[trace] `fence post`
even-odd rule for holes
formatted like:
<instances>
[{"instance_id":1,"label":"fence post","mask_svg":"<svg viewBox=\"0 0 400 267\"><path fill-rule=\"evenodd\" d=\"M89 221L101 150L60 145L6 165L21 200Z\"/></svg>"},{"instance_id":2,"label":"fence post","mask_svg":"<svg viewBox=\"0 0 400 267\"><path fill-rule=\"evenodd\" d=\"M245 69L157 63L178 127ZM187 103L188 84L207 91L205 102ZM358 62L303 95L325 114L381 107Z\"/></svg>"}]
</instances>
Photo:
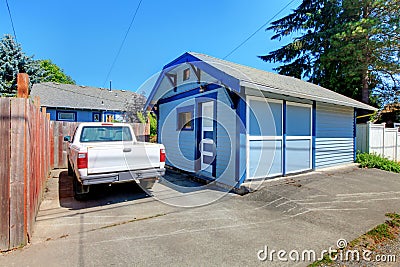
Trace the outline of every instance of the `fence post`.
<instances>
[{"instance_id":1,"label":"fence post","mask_svg":"<svg viewBox=\"0 0 400 267\"><path fill-rule=\"evenodd\" d=\"M0 204L0 251L4 251L9 249L10 241L9 242L10 235L9 231L10 223L10 212L9 208L10 200L10 153L11 153L10 144L11 115L10 110L10 98L0 98L0 113L2 117L0 120L0 151L1 149L0 158L0 195L1 199Z\"/></svg>"},{"instance_id":2,"label":"fence post","mask_svg":"<svg viewBox=\"0 0 400 267\"><path fill-rule=\"evenodd\" d=\"M369 121L368 120L366 129L367 131L366 135L367 143L367 151L365 152L370 153L371 143L370 136L371 128L371 124L373 124Z\"/></svg>"},{"instance_id":3,"label":"fence post","mask_svg":"<svg viewBox=\"0 0 400 267\"><path fill-rule=\"evenodd\" d=\"M382 157L385 157L385 143L386 127L386 123L381 123L383 127L383 134L382 139L383 137L383 143L382 141L383 145L382 152Z\"/></svg>"},{"instance_id":4,"label":"fence post","mask_svg":"<svg viewBox=\"0 0 400 267\"><path fill-rule=\"evenodd\" d=\"M17 78L17 97L20 98L28 98L29 94L29 78L28 74L24 73L18 73Z\"/></svg>"}]
</instances>

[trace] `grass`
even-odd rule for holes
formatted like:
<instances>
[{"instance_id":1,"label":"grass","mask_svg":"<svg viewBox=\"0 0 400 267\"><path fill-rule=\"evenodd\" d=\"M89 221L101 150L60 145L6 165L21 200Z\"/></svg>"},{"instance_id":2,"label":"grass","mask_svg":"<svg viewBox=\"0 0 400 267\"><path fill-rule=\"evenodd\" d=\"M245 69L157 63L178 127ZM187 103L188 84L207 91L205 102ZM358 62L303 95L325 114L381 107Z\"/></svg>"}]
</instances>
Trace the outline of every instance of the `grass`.
<instances>
[{"instance_id":1,"label":"grass","mask_svg":"<svg viewBox=\"0 0 400 267\"><path fill-rule=\"evenodd\" d=\"M378 245L389 241L395 239L399 235L400 229L400 215L396 213L386 213L385 216L389 218L386 222L375 227L366 233L355 239L349 243L345 250L359 249L364 248L373 251L378 247ZM314 262L307 267L310 267L333 266L334 262L328 254L325 254L323 259ZM331 255L335 257L335 254Z\"/></svg>"},{"instance_id":2,"label":"grass","mask_svg":"<svg viewBox=\"0 0 400 267\"><path fill-rule=\"evenodd\" d=\"M327 266L328 264L332 264L333 262L333 261L329 255L330 254L325 254L323 258L320 260L316 261L309 265L308 266L308 267L312 267ZM332 255L330 256L334 257L336 253L332 253Z\"/></svg>"},{"instance_id":3,"label":"grass","mask_svg":"<svg viewBox=\"0 0 400 267\"><path fill-rule=\"evenodd\" d=\"M361 153L357 153L356 160L357 163L359 163L361 168L375 168L387 171L398 173L400 173L400 164L394 161L388 159L376 154Z\"/></svg>"}]
</instances>

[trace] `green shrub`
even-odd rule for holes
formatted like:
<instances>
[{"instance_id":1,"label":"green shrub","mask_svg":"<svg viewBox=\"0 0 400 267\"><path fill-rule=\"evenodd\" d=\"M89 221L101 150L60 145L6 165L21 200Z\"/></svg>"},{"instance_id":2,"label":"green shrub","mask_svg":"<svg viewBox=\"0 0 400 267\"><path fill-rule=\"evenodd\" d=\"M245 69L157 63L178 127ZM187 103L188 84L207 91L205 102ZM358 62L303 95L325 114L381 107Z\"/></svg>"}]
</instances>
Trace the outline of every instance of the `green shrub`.
<instances>
[{"instance_id":1,"label":"green shrub","mask_svg":"<svg viewBox=\"0 0 400 267\"><path fill-rule=\"evenodd\" d=\"M396 162L380 156L376 154L360 153L358 153L356 157L356 162L360 164L360 167L365 168L375 168L387 171L398 173L400 173L400 164Z\"/></svg>"}]
</instances>

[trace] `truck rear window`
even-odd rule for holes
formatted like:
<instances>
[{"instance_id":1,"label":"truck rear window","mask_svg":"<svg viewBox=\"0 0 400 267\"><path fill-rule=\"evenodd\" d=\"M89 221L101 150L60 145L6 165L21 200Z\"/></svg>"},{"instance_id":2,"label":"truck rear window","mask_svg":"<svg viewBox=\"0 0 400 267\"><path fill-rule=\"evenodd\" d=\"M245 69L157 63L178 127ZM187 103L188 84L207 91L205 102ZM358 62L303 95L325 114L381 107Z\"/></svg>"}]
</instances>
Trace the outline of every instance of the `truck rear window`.
<instances>
[{"instance_id":1,"label":"truck rear window","mask_svg":"<svg viewBox=\"0 0 400 267\"><path fill-rule=\"evenodd\" d=\"M132 141L132 137L131 132L129 127L119 126L86 126L82 128L81 138L80 136L80 142L105 142L126 141Z\"/></svg>"}]
</instances>

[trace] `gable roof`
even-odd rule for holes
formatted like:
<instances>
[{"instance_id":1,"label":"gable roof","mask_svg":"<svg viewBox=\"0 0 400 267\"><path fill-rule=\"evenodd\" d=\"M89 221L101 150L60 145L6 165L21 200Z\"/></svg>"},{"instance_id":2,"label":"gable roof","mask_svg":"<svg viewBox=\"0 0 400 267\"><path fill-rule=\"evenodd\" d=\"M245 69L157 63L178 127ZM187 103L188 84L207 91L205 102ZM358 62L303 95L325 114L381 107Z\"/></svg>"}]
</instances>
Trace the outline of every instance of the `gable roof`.
<instances>
[{"instance_id":1,"label":"gable roof","mask_svg":"<svg viewBox=\"0 0 400 267\"><path fill-rule=\"evenodd\" d=\"M248 88L258 89L262 91L289 96L345 106L355 107L356 108L370 110L376 110L376 108L350 98L320 86L295 78L265 71L242 65L203 54L194 52L187 52L170 63L165 66L163 72L160 76L161 80L165 71L169 70L182 63L190 62L209 74L222 81L223 84L227 85L233 90L239 92L240 86L244 86ZM146 105L150 104L155 92L150 95ZM156 91L158 86L157 82L152 91Z\"/></svg>"},{"instance_id":2,"label":"gable roof","mask_svg":"<svg viewBox=\"0 0 400 267\"><path fill-rule=\"evenodd\" d=\"M87 86L83 86L67 84L60 84L52 82L46 82L44 83L34 84L31 91L31 96L34 97L38 96L40 99L41 106L59 108L106 110L121 111L125 109L128 102L135 102L140 101L144 103L146 99L143 95L138 94L131 91L119 90L114 90L110 91L106 89Z\"/></svg>"}]
</instances>

